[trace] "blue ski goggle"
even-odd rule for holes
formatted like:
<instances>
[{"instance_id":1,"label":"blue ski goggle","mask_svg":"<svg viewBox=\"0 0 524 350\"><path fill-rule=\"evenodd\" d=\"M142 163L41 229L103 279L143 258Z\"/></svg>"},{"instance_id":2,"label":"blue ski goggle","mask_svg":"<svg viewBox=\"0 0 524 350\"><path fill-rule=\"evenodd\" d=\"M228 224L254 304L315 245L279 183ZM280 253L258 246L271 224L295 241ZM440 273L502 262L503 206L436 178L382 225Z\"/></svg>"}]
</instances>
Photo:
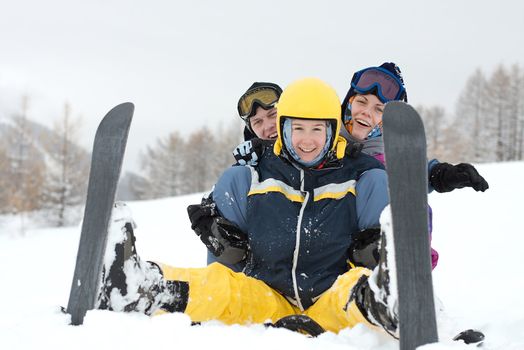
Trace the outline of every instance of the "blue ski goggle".
<instances>
[{"instance_id":1,"label":"blue ski goggle","mask_svg":"<svg viewBox=\"0 0 524 350\"><path fill-rule=\"evenodd\" d=\"M359 94L367 94L376 89L376 94L383 104L390 101L405 100L406 94L405 89L401 81L391 72L381 67L370 67L359 71L354 74L351 84L352 88Z\"/></svg>"}]
</instances>

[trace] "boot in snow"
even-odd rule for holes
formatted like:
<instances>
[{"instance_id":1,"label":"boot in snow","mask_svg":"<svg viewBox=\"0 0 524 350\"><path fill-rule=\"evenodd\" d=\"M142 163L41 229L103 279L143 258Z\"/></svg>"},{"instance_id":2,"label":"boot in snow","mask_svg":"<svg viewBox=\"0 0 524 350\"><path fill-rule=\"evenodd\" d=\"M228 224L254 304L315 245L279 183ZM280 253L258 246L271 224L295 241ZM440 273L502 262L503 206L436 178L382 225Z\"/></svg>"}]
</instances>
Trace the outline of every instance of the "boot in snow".
<instances>
[{"instance_id":1,"label":"boot in snow","mask_svg":"<svg viewBox=\"0 0 524 350\"><path fill-rule=\"evenodd\" d=\"M103 269L102 273L101 288L97 301L97 308L115 311L136 311L150 315L160 309L170 312L183 312L187 305L189 289L187 282L173 281L166 281L163 277L160 267L154 263L141 260L136 251L134 231L135 225L132 219L130 210L125 203L118 202L114 205L110 223Z\"/></svg>"},{"instance_id":2,"label":"boot in snow","mask_svg":"<svg viewBox=\"0 0 524 350\"><path fill-rule=\"evenodd\" d=\"M380 239L379 250L380 256L378 264L374 269L370 276L362 276L353 290L351 298L355 298L357 306L362 313L370 323L384 328L393 337L398 338L398 296L396 278L394 247L392 231L382 229Z\"/></svg>"},{"instance_id":3,"label":"boot in snow","mask_svg":"<svg viewBox=\"0 0 524 350\"><path fill-rule=\"evenodd\" d=\"M269 327L280 328L284 328L292 331L301 333L309 336L310 337L316 337L325 332L325 330L314 320L307 315L290 315L282 318L273 324L269 323L264 325Z\"/></svg>"}]
</instances>

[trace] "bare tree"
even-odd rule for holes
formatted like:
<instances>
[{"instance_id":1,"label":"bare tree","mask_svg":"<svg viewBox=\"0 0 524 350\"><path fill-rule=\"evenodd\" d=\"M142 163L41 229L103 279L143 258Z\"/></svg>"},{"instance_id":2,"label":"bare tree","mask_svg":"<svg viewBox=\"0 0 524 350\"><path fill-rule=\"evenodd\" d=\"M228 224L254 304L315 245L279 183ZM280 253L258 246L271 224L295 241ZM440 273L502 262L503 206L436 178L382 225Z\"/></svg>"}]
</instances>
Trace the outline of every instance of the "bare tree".
<instances>
[{"instance_id":1,"label":"bare tree","mask_svg":"<svg viewBox=\"0 0 524 350\"><path fill-rule=\"evenodd\" d=\"M19 216L20 220L20 233L25 234L26 213L40 208L42 203L42 188L44 183L46 167L44 158L42 152L39 150L29 122L27 118L28 104L29 100L27 96L22 97L22 104L21 113L12 116L11 121L5 136L7 146L5 151L7 166L4 173L5 177L4 183L7 187L9 193L5 208L10 212Z\"/></svg>"},{"instance_id":2,"label":"bare tree","mask_svg":"<svg viewBox=\"0 0 524 350\"><path fill-rule=\"evenodd\" d=\"M142 193L143 198L154 198L179 195L185 193L184 182L184 162L185 144L178 132L173 132L164 139L159 139L154 147L148 147L145 154L141 156L141 165L142 169L145 173L145 181L138 181L134 183L134 191L137 193Z\"/></svg>"},{"instance_id":3,"label":"bare tree","mask_svg":"<svg viewBox=\"0 0 524 350\"><path fill-rule=\"evenodd\" d=\"M509 125L511 106L509 98L510 94L510 77L504 66L500 65L495 71L489 80L488 89L488 101L490 101L490 108L492 117L487 126L496 127L492 134L495 139L495 144L494 151L495 161L503 161L508 160L509 138Z\"/></svg>"},{"instance_id":4,"label":"bare tree","mask_svg":"<svg viewBox=\"0 0 524 350\"><path fill-rule=\"evenodd\" d=\"M486 161L486 155L489 154L489 150L494 148L491 146L493 138L489 136L487 123L489 122L488 106L489 106L486 78L481 70L477 69L467 81L465 86L458 100L456 108L455 122L454 122L456 129L460 131L456 136L462 139L462 143L466 145L464 151L465 158L475 162L482 161Z\"/></svg>"},{"instance_id":5,"label":"bare tree","mask_svg":"<svg viewBox=\"0 0 524 350\"><path fill-rule=\"evenodd\" d=\"M223 172L235 162L232 152L234 148L241 140L241 129L236 119L226 127L221 125L212 131L205 126L188 137L185 165L186 178L191 180L187 187L192 192L210 191L213 186Z\"/></svg>"},{"instance_id":6,"label":"bare tree","mask_svg":"<svg viewBox=\"0 0 524 350\"><path fill-rule=\"evenodd\" d=\"M509 132L509 138L508 142L510 146L508 150L508 160L519 160L524 158L522 157L524 138L524 74L518 65L515 64L511 67L509 75L510 75L509 100L509 118L508 122Z\"/></svg>"},{"instance_id":7,"label":"bare tree","mask_svg":"<svg viewBox=\"0 0 524 350\"><path fill-rule=\"evenodd\" d=\"M8 142L7 156L9 160L9 169L8 180L12 189L9 201L11 209L14 213L21 213L31 211L40 208L41 204L41 190L43 185L45 174L45 164L43 156L35 144L35 138L31 129L30 129L27 117L28 103L28 97L24 96L22 102L22 112L12 117L12 124L6 138Z\"/></svg>"},{"instance_id":8,"label":"bare tree","mask_svg":"<svg viewBox=\"0 0 524 350\"><path fill-rule=\"evenodd\" d=\"M444 154L446 149L450 145L443 142L443 134L446 127L446 117L444 108L439 106L434 106L426 108L420 105L417 109L423 120L427 139L428 155L431 157L440 158Z\"/></svg>"},{"instance_id":9,"label":"bare tree","mask_svg":"<svg viewBox=\"0 0 524 350\"><path fill-rule=\"evenodd\" d=\"M6 143L4 139L0 139L0 213L4 213L9 211L9 197L11 188L8 177L10 164L8 156L7 147Z\"/></svg>"},{"instance_id":10,"label":"bare tree","mask_svg":"<svg viewBox=\"0 0 524 350\"><path fill-rule=\"evenodd\" d=\"M186 147L186 151L184 154L184 173L185 185L188 192L197 192L209 190L213 183L210 179L214 177L215 171L212 169L215 167L217 142L214 135L206 126L189 135Z\"/></svg>"},{"instance_id":11,"label":"bare tree","mask_svg":"<svg viewBox=\"0 0 524 350\"><path fill-rule=\"evenodd\" d=\"M49 157L48 163L48 169L44 194L45 203L45 207L51 210L53 223L58 226L62 226L70 223L67 219L66 214L68 210L84 202L85 198L89 168L89 154L75 143L78 138L78 133L81 127L81 122L80 118L72 118L70 106L66 103L64 106L64 113L62 117L55 122L52 137L45 142L47 153Z\"/></svg>"},{"instance_id":12,"label":"bare tree","mask_svg":"<svg viewBox=\"0 0 524 350\"><path fill-rule=\"evenodd\" d=\"M440 144L438 148L438 152L433 156L440 160L452 163L471 162L471 145L465 137L461 129L456 127L454 124L450 124L442 130L439 140Z\"/></svg>"},{"instance_id":13,"label":"bare tree","mask_svg":"<svg viewBox=\"0 0 524 350\"><path fill-rule=\"evenodd\" d=\"M151 193L151 184L148 179L141 175L130 171L126 171L124 175L120 179L118 185L116 196L117 200L122 200L124 201L146 199L152 198Z\"/></svg>"},{"instance_id":14,"label":"bare tree","mask_svg":"<svg viewBox=\"0 0 524 350\"><path fill-rule=\"evenodd\" d=\"M148 147L145 153L141 157L143 176L136 175L128 177L126 185L139 198L154 198L206 191L210 190L224 170L234 164L234 159L231 153L233 149L241 140L242 129L236 120L224 129L220 126L214 130L204 127L188 135L187 141L182 138L178 132L174 132L165 139L161 139L152 147Z\"/></svg>"},{"instance_id":15,"label":"bare tree","mask_svg":"<svg viewBox=\"0 0 524 350\"><path fill-rule=\"evenodd\" d=\"M208 176L208 189L210 189L216 182L223 172L236 162L232 154L233 150L239 143L243 141L243 123L238 118L234 118L230 124L224 127L221 123L217 129L214 137L216 145L213 147L214 153L210 162L211 166L209 167Z\"/></svg>"}]
</instances>

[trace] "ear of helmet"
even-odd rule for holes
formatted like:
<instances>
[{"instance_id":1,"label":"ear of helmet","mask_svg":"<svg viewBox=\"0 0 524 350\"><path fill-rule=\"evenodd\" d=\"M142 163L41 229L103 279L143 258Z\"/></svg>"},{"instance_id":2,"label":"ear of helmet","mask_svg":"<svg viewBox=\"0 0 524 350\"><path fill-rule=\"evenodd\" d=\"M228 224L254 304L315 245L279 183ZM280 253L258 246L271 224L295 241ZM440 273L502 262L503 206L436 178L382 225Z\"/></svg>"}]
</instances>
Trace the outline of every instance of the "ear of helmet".
<instances>
[{"instance_id":1,"label":"ear of helmet","mask_svg":"<svg viewBox=\"0 0 524 350\"><path fill-rule=\"evenodd\" d=\"M277 132L278 136L274 146L274 154L280 155L284 146L283 139L283 123L285 118L312 119L328 120L334 126L333 131L332 143L329 150L335 150L337 158L343 158L346 145L346 140L339 135L341 124L340 116L341 112L340 100L335 90L326 83L319 79L315 78L304 78L291 83L283 92L277 104Z\"/></svg>"}]
</instances>

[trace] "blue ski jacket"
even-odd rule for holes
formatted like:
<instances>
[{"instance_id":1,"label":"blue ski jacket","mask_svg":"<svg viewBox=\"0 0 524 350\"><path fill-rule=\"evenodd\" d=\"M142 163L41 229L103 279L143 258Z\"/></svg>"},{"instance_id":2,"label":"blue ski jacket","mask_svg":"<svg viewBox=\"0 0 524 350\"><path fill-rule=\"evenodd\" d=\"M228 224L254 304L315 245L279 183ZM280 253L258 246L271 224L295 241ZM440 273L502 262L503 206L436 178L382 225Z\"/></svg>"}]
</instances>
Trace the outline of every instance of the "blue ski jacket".
<instances>
[{"instance_id":1,"label":"blue ski jacket","mask_svg":"<svg viewBox=\"0 0 524 350\"><path fill-rule=\"evenodd\" d=\"M302 309L307 309L326 290L333 284L337 277L348 270L348 250L353 233L358 230L379 226L379 215L388 202L386 174L380 163L371 157L363 154L355 158L336 159L320 170L300 167L281 156L266 151L256 168L245 166L232 167L225 172L214 188L213 196L220 214L247 233L250 249L243 272L264 282L284 295L291 302Z\"/></svg>"}]
</instances>

